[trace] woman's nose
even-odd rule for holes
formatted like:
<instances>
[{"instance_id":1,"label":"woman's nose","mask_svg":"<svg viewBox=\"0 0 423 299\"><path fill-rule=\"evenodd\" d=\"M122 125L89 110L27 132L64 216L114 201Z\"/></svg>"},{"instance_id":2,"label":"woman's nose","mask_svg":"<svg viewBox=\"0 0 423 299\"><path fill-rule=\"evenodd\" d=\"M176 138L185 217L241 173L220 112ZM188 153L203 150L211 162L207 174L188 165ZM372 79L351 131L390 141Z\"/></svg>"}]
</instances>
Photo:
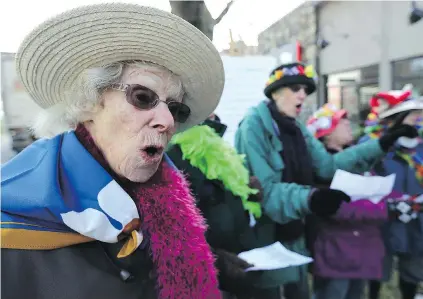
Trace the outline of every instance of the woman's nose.
<instances>
[{"instance_id":1,"label":"woman's nose","mask_svg":"<svg viewBox=\"0 0 423 299\"><path fill-rule=\"evenodd\" d=\"M167 104L165 102L161 102L154 108L154 114L153 118L150 123L151 126L157 129L162 133L169 131L174 129L175 125L175 123L174 118L169 109Z\"/></svg>"}]
</instances>

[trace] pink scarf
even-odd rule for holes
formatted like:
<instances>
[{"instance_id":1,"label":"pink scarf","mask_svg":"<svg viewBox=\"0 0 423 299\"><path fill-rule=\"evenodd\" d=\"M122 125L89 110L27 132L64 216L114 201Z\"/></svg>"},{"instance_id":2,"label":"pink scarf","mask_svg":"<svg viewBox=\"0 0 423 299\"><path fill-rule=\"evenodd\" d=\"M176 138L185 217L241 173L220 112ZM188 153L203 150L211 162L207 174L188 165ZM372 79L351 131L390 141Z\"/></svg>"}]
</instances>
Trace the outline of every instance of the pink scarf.
<instances>
[{"instance_id":1,"label":"pink scarf","mask_svg":"<svg viewBox=\"0 0 423 299\"><path fill-rule=\"evenodd\" d=\"M143 184L126 181L118 180L116 175L110 168L101 152L84 126L79 125L75 132L79 140L90 153L115 179L137 204L141 220L141 227L145 235L149 237L150 250L157 277L157 286L160 299L209 299L222 298L218 289L217 272L214 266L214 259L209 246L205 239L206 224L195 204L195 200L190 193L187 183L180 173L172 168L166 163L162 162L157 172L148 182Z\"/></svg>"}]
</instances>

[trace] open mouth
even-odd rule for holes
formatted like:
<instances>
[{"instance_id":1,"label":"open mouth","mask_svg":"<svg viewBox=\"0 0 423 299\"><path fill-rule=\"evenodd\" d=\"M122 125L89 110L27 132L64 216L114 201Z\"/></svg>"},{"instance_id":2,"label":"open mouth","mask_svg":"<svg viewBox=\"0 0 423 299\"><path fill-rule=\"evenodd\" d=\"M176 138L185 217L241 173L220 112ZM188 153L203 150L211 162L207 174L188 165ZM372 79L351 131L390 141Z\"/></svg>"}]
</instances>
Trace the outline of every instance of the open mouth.
<instances>
[{"instance_id":1,"label":"open mouth","mask_svg":"<svg viewBox=\"0 0 423 299\"><path fill-rule=\"evenodd\" d=\"M163 153L163 147L151 145L152 146L147 146L142 149L142 152L146 154L146 156L153 158L159 156Z\"/></svg>"},{"instance_id":2,"label":"open mouth","mask_svg":"<svg viewBox=\"0 0 423 299\"><path fill-rule=\"evenodd\" d=\"M296 107L297 111L301 111L302 104L297 104Z\"/></svg>"}]
</instances>

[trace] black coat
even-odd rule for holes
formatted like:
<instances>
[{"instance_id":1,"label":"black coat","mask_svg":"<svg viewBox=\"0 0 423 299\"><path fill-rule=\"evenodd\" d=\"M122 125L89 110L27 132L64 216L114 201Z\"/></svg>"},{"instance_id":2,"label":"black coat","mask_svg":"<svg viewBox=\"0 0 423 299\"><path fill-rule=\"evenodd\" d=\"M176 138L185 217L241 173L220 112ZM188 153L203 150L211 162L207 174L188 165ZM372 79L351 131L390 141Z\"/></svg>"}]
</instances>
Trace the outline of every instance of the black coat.
<instances>
[{"instance_id":1,"label":"black coat","mask_svg":"<svg viewBox=\"0 0 423 299\"><path fill-rule=\"evenodd\" d=\"M95 298L108 299L124 298L129 299L157 299L157 294L155 288L156 281L151 260L147 251L139 248L131 255L122 259L115 258L124 241L114 244L107 244L96 241L53 250L31 250L1 249L2 274L1 283L1 299L91 299ZM125 282L121 277L122 269L134 277Z\"/></svg>"},{"instance_id":2,"label":"black coat","mask_svg":"<svg viewBox=\"0 0 423 299\"><path fill-rule=\"evenodd\" d=\"M167 153L177 168L183 172L190 184L191 190L197 202L196 203L206 220L209 227L206 236L208 243L214 248L218 248L226 250L230 252L237 253L254 248L257 241L257 231L249 226L249 214L244 210L241 199L225 189L223 183L217 180L208 180L204 174L197 168L191 165L188 160L183 160L181 150L178 145L173 145Z\"/></svg>"},{"instance_id":3,"label":"black coat","mask_svg":"<svg viewBox=\"0 0 423 299\"><path fill-rule=\"evenodd\" d=\"M274 223L267 215L263 214L254 227L250 227L250 220L248 212L244 210L241 198L237 197L229 191L225 189L223 183L217 180L210 180L197 168L191 165L189 161L182 159L182 153L179 145L174 145L166 152L175 165L179 169L184 173L190 185L191 190L197 201L197 205L201 211L208 225L208 229L206 233L206 238L209 244L217 255L217 261L216 266L219 271L219 281L221 289L236 295L239 298L268 298L261 287L264 278L261 272L252 271L245 273L243 269L239 269L236 254L252 249L269 245L275 242L275 236ZM218 255L221 250L235 255L234 258L227 255ZM256 293L255 297L249 296ZM254 199L250 197L249 200Z\"/></svg>"}]
</instances>

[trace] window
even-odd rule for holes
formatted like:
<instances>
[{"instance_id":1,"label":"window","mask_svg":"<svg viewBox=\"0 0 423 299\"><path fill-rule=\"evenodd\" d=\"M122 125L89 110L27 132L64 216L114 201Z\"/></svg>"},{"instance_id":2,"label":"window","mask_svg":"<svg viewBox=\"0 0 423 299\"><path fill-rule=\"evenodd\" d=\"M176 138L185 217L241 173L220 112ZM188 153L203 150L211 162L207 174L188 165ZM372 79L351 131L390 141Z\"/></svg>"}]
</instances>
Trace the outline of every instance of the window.
<instances>
[{"instance_id":1,"label":"window","mask_svg":"<svg viewBox=\"0 0 423 299\"><path fill-rule=\"evenodd\" d=\"M378 82L379 76L379 65L377 64L369 66L365 67L364 67L360 69L361 75L361 82Z\"/></svg>"},{"instance_id":2,"label":"window","mask_svg":"<svg viewBox=\"0 0 423 299\"><path fill-rule=\"evenodd\" d=\"M399 61L393 62L393 72L394 78L397 77L421 77L423 80L423 57L416 57L418 58L413 58Z\"/></svg>"},{"instance_id":3,"label":"window","mask_svg":"<svg viewBox=\"0 0 423 299\"><path fill-rule=\"evenodd\" d=\"M411 84L413 85L413 89L421 96L423 96L423 82L422 78L419 78L415 77L417 78L399 79L394 81L393 87L395 90L399 90L403 88L406 84Z\"/></svg>"},{"instance_id":4,"label":"window","mask_svg":"<svg viewBox=\"0 0 423 299\"><path fill-rule=\"evenodd\" d=\"M393 65L393 85L394 89L401 89L407 84L412 84L415 90L421 95L423 95L423 57L414 57L416 58L411 58L403 60L393 62L392 67Z\"/></svg>"}]
</instances>

